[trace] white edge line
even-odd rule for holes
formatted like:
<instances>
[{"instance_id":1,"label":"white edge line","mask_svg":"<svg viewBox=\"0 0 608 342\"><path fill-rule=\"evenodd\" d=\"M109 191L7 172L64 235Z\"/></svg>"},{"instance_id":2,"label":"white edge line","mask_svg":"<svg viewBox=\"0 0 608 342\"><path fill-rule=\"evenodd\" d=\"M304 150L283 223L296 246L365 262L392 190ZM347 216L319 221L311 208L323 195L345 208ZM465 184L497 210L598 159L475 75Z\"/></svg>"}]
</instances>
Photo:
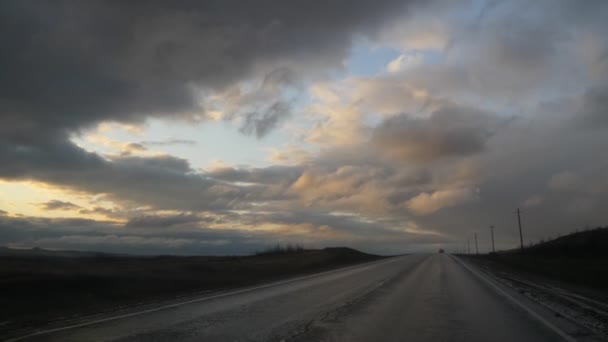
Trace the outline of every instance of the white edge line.
<instances>
[{"instance_id":1,"label":"white edge line","mask_svg":"<svg viewBox=\"0 0 608 342\"><path fill-rule=\"evenodd\" d=\"M499 293L523 309L529 314L554 332L561 336L565 340L571 342L577 342L577 340L544 318L539 314L511 295L494 283L474 269L465 262L458 257L451 255L451 256L472 273L482 280L488 284Z\"/></svg>"},{"instance_id":2,"label":"white edge line","mask_svg":"<svg viewBox=\"0 0 608 342\"><path fill-rule=\"evenodd\" d=\"M169 304L149 309L105 318L73 325L38 331L30 334L5 340L5 342L10 342L23 340L31 337L48 334L87 326L101 323L140 315L177 307L193 303L200 302L253 291L266 288L303 280L309 279L361 267L363 269L370 267L373 265L385 262L393 262L403 256L396 256L385 259L376 261L366 262L359 264L326 271L310 275L298 277L280 281L234 291L190 300L176 303Z\"/></svg>"}]
</instances>

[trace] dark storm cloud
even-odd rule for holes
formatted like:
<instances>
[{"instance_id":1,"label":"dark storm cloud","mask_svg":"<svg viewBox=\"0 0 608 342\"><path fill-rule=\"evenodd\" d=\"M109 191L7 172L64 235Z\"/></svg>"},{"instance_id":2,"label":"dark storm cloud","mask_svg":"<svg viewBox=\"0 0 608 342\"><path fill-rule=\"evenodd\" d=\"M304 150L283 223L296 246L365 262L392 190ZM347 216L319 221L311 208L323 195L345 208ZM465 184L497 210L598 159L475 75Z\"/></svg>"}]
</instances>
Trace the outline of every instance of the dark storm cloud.
<instances>
[{"instance_id":1,"label":"dark storm cloud","mask_svg":"<svg viewBox=\"0 0 608 342\"><path fill-rule=\"evenodd\" d=\"M453 105L448 105L432 113L429 118L415 118L409 115L398 115L390 118L374 129L372 141L375 146L390 157L402 160L421 161L430 161L449 156L464 156L482 152L486 142L493 134L502 120L475 108L470 108Z\"/></svg>"},{"instance_id":2,"label":"dark storm cloud","mask_svg":"<svg viewBox=\"0 0 608 342\"><path fill-rule=\"evenodd\" d=\"M100 1L23 1L2 3L0 11L0 42L5 52L0 58L0 177L7 179L33 179L103 193L125 188L120 197L136 187L143 191L137 200L160 196L172 202L187 197L181 204L190 203L195 207L223 207L234 198L231 191L203 199L188 196L206 192L214 184L191 173L184 161L168 158L120 158L109 160L81 149L68 140L69 135L103 121L138 122L151 116L188 117L203 113L197 93L201 91L219 91L257 75L266 75L263 85L265 89L287 82L293 84L295 75L320 73L330 68L339 68L350 47L353 36L357 34L371 35L405 5L403 1L312 1L292 2L276 1L244 2L209 1L140 2ZM268 133L290 110L285 103L278 102L262 110L247 113L243 131L260 137Z\"/></svg>"},{"instance_id":3,"label":"dark storm cloud","mask_svg":"<svg viewBox=\"0 0 608 342\"><path fill-rule=\"evenodd\" d=\"M286 103L278 101L270 105L261 111L248 113L245 117L245 122L241 128L241 132L250 135L254 134L259 139L263 137L276 127L280 121L290 115L290 106Z\"/></svg>"},{"instance_id":4,"label":"dark storm cloud","mask_svg":"<svg viewBox=\"0 0 608 342\"><path fill-rule=\"evenodd\" d=\"M39 179L45 181L61 180L61 178L69 179L70 175L78 175L83 176L100 168L107 164L107 160L96 154L85 151L63 138L58 138L34 144L5 141L0 140L0 178L11 179ZM30 132L35 136L34 132Z\"/></svg>"},{"instance_id":5,"label":"dark storm cloud","mask_svg":"<svg viewBox=\"0 0 608 342\"><path fill-rule=\"evenodd\" d=\"M291 2L277 1L245 2L210 1L142 2L100 1L23 1L2 3L0 39L5 52L0 58L2 99L0 105L3 121L3 133L14 132L13 139L24 135L26 140L32 139L35 131L46 131L50 134L79 129L103 120L138 121L152 115L177 115L192 111L200 111L194 89L221 89L237 81L246 79L258 70L283 61L305 68L322 69L329 66L337 67L347 52L354 34L372 32L403 5L403 1L381 1L372 3L367 1Z\"/></svg>"},{"instance_id":6,"label":"dark storm cloud","mask_svg":"<svg viewBox=\"0 0 608 342\"><path fill-rule=\"evenodd\" d=\"M270 132L282 121L288 118L291 114L291 101L285 98L284 93L289 90L294 90L301 86L297 75L290 68L282 67L273 70L267 74L258 89L249 93L241 94L237 97L237 101L231 105L238 108L227 115L232 116L242 116L244 121L240 129L241 132L248 135L254 135L259 139L265 136ZM245 108L244 112L241 108Z\"/></svg>"},{"instance_id":7,"label":"dark storm cloud","mask_svg":"<svg viewBox=\"0 0 608 342\"><path fill-rule=\"evenodd\" d=\"M581 116L583 120L592 125L608 125L608 84L594 87L587 90L583 97L583 104Z\"/></svg>"},{"instance_id":8,"label":"dark storm cloud","mask_svg":"<svg viewBox=\"0 0 608 342\"><path fill-rule=\"evenodd\" d=\"M0 245L16 247L37 247L55 249L82 250L121 253L146 254L218 255L235 254L246 254L263 248L270 241L274 242L278 241L273 235L254 233L243 233L236 230L215 230L202 227L189 227L174 229L167 227L150 226L146 229L136 229L109 222L79 219L65 219L19 218L4 216L0 216Z\"/></svg>"},{"instance_id":9,"label":"dark storm cloud","mask_svg":"<svg viewBox=\"0 0 608 342\"><path fill-rule=\"evenodd\" d=\"M166 156L164 157L118 157L104 163L101 167L86 173L58 173L49 182L75 188L93 193L107 194L112 200L146 204L158 209L197 210L220 210L230 208L236 208L244 204L237 201L244 195L239 188L214 181L194 172L185 160Z\"/></svg>"},{"instance_id":10,"label":"dark storm cloud","mask_svg":"<svg viewBox=\"0 0 608 342\"><path fill-rule=\"evenodd\" d=\"M244 195L238 187L222 184L194 172L186 160L169 156L147 157L139 157L123 156L106 159L96 154L86 152L68 141L44 146L0 146L5 148L0 155L0 177L12 180L34 179L59 186L97 194L104 194L119 202L133 202L148 205L157 208L185 210L223 209L240 206L238 199Z\"/></svg>"},{"instance_id":11,"label":"dark storm cloud","mask_svg":"<svg viewBox=\"0 0 608 342\"><path fill-rule=\"evenodd\" d=\"M42 209L47 210L69 210L80 209L81 207L73 203L64 201L56 200L50 200L50 201L43 203L39 205Z\"/></svg>"},{"instance_id":12,"label":"dark storm cloud","mask_svg":"<svg viewBox=\"0 0 608 342\"><path fill-rule=\"evenodd\" d=\"M157 227L159 228L200 222L209 221L209 219L196 215L183 213L178 215L160 216L156 215L152 216L146 216L136 217L129 220L124 226L132 228L135 227L146 228Z\"/></svg>"}]
</instances>

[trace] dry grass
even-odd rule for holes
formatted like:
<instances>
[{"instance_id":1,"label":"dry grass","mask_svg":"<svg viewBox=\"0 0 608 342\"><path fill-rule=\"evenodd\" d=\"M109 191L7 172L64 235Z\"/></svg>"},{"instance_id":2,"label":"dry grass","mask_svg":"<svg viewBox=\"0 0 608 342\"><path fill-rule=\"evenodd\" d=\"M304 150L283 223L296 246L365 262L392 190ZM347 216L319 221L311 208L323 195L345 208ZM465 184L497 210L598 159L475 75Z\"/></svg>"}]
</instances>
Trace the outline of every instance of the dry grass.
<instances>
[{"instance_id":1,"label":"dry grass","mask_svg":"<svg viewBox=\"0 0 608 342\"><path fill-rule=\"evenodd\" d=\"M518 249L486 255L474 256L466 256L483 262L492 267L498 268L502 267L508 270L536 275L575 285L586 287L608 293L608 228L596 228L573 233L527 247L523 253Z\"/></svg>"},{"instance_id":2,"label":"dry grass","mask_svg":"<svg viewBox=\"0 0 608 342\"><path fill-rule=\"evenodd\" d=\"M0 257L0 324L0 335L19 328L45 325L55 320L114 310L118 307L173 298L207 290L219 290L251 285L377 259L381 257L365 254L348 248L338 248L319 250L306 250L296 246L285 246L264 251L255 256L233 257L176 257L170 256L148 257L112 256L64 257L39 256L35 257L19 256L8 256Z\"/></svg>"}]
</instances>

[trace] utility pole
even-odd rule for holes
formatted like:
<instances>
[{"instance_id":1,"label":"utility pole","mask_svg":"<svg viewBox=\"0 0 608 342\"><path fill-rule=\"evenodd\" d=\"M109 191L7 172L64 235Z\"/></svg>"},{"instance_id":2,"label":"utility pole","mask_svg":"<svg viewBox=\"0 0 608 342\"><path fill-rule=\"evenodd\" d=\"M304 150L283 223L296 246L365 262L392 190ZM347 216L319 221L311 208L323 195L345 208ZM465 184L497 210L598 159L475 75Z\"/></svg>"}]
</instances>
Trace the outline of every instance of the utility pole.
<instances>
[{"instance_id":1,"label":"utility pole","mask_svg":"<svg viewBox=\"0 0 608 342\"><path fill-rule=\"evenodd\" d=\"M492 250L493 253L495 253L495 249L494 236L494 226L492 225L490 226L491 234Z\"/></svg>"},{"instance_id":2,"label":"utility pole","mask_svg":"<svg viewBox=\"0 0 608 342\"><path fill-rule=\"evenodd\" d=\"M476 255L480 254L479 253L477 239L477 234L475 231L474 235L475 239Z\"/></svg>"},{"instance_id":3,"label":"utility pole","mask_svg":"<svg viewBox=\"0 0 608 342\"><path fill-rule=\"evenodd\" d=\"M467 239L468 254L471 254L470 245L470 239Z\"/></svg>"},{"instance_id":4,"label":"utility pole","mask_svg":"<svg viewBox=\"0 0 608 342\"><path fill-rule=\"evenodd\" d=\"M517 208L517 214L519 230L520 240L521 251L523 254L524 248L522 231L522 228L520 214L520 210L521 209Z\"/></svg>"}]
</instances>

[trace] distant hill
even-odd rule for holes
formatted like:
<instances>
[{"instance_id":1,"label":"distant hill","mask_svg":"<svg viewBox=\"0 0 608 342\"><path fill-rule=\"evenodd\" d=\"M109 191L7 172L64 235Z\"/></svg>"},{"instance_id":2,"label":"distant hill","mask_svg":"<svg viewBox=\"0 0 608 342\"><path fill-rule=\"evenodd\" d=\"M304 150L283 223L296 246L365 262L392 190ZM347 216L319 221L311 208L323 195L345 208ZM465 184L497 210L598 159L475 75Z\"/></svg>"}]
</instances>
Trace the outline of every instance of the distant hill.
<instances>
[{"instance_id":1,"label":"distant hill","mask_svg":"<svg viewBox=\"0 0 608 342\"><path fill-rule=\"evenodd\" d=\"M173 257L180 257L169 255L147 255L125 254L109 253L93 251L57 250L52 250L40 248L13 248L0 246L0 257L6 256L13 257L50 257L73 258L110 257L125 257L140 258ZM369 254L347 247L327 247L323 249L305 249L299 246L282 246L278 245L265 250L256 252L254 256L285 256L302 254L317 255L335 260L343 258L350 261L363 260L368 260L379 256ZM184 257L201 257L222 258L208 255L181 256ZM252 257L244 255L240 257Z\"/></svg>"},{"instance_id":2,"label":"distant hill","mask_svg":"<svg viewBox=\"0 0 608 342\"><path fill-rule=\"evenodd\" d=\"M525 253L531 255L543 256L576 257L608 257L608 227L599 227L594 229L576 232L547 241L536 244L525 248ZM519 253L519 250L511 250L503 253Z\"/></svg>"},{"instance_id":3,"label":"distant hill","mask_svg":"<svg viewBox=\"0 0 608 342\"><path fill-rule=\"evenodd\" d=\"M100 252L88 251L57 250L50 250L39 248L12 248L0 246L0 256L25 257L61 257L68 258L91 257L114 256L122 256L118 254L113 254Z\"/></svg>"}]
</instances>

